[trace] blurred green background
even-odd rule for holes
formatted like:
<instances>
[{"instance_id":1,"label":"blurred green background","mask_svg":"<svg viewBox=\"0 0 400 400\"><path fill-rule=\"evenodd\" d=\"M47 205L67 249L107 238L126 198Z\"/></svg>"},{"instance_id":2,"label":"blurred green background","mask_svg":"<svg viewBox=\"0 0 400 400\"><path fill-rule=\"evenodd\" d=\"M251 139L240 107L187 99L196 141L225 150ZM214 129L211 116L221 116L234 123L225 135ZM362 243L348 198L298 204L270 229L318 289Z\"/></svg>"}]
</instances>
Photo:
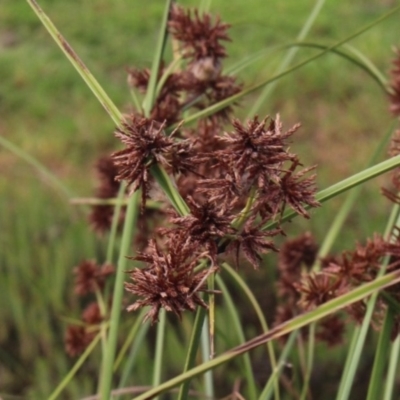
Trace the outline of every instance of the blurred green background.
<instances>
[{"instance_id":1,"label":"blurred green background","mask_svg":"<svg viewBox=\"0 0 400 400\"><path fill-rule=\"evenodd\" d=\"M63 352L64 323L60 317L79 316L79 305L72 292L72 268L83 258L104 260L106 240L95 237L86 223L87 209L70 205L69 199L42 174L8 149L0 146L0 396L7 394L27 398L44 399L74 363ZM118 144L114 139L112 122L45 30L25 1L3 0L0 6L0 135L38 160L55 174L75 198L91 196L96 185L93 165L97 158L117 148ZM300 121L303 127L295 135L292 149L298 152L306 165L318 164L318 187L322 189L362 169L392 122L386 98L376 83L353 65L335 55L328 54L282 79L260 112L261 116L280 113L286 129ZM162 1L93 0L87 1L41 0L40 4L120 109L126 112L130 106L130 95L126 83L126 67L150 67L164 5ZM315 3L309 0L230 0L213 0L210 10L232 25L226 67L261 49L294 41ZM327 0L306 40L330 44L344 38L391 9L398 2L387 0ZM351 248L356 240L362 241L373 232L383 230L391 206L379 194L379 186L387 182L389 178L381 178L368 183L335 249ZM398 45L398 13L349 43L366 55L385 74L389 72L393 45ZM312 221L294 221L288 228L288 234L311 230L320 242L342 200L341 196L313 213ZM246 86L273 75L285 52L263 59L239 75ZM63 397L74 399L93 393L93 383L97 374L96 363L88 364ZM236 116L243 117L258 96L256 92L241 103ZM137 382L147 383L148 364L138 367ZM315 54L316 50L300 48L295 62ZM274 295L269 293L261 299L267 308L268 302ZM258 277L250 270L249 280L260 281ZM182 5L195 6L197 1L184 1ZM269 266L273 271L275 260L272 256ZM274 273L263 271L260 276L270 276ZM143 361L149 355L143 351Z\"/></svg>"}]
</instances>

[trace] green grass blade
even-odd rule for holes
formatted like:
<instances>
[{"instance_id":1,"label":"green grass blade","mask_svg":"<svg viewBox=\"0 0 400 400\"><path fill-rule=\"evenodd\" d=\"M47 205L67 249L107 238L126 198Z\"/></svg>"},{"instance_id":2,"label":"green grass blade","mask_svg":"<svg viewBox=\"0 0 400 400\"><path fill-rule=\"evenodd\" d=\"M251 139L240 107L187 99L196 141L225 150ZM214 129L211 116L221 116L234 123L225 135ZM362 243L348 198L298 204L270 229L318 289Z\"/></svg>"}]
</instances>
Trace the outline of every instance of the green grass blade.
<instances>
[{"instance_id":1,"label":"green grass blade","mask_svg":"<svg viewBox=\"0 0 400 400\"><path fill-rule=\"evenodd\" d=\"M136 191L132 196L128 204L126 216L122 236L122 240L116 274L113 294L112 307L110 319L110 330L107 342L107 350L104 359L100 390L101 400L109 400L111 390L113 371L113 367L115 358L118 334L121 310L122 299L124 288L124 276L127 269L128 260L126 257L130 252L133 234L135 228L138 215L138 205L140 197L140 191Z\"/></svg>"},{"instance_id":2,"label":"green grass blade","mask_svg":"<svg viewBox=\"0 0 400 400\"><path fill-rule=\"evenodd\" d=\"M400 5L399 5L371 23L365 26L351 35L329 46L324 50L311 57L310 57L278 74L244 90L236 94L192 115L184 120L184 124L186 125L199 119L212 115L218 111L236 102L245 96L281 78L306 65L339 47L375 26L391 16L400 9Z\"/></svg>"},{"instance_id":3,"label":"green grass blade","mask_svg":"<svg viewBox=\"0 0 400 400\"><path fill-rule=\"evenodd\" d=\"M273 371L270 377L259 398L259 400L269 400L273 392L274 383L279 381L279 376L285 364L289 354L291 351L296 339L299 332L300 331L296 330L291 333L279 358L277 366Z\"/></svg>"},{"instance_id":4,"label":"green grass blade","mask_svg":"<svg viewBox=\"0 0 400 400\"><path fill-rule=\"evenodd\" d=\"M78 72L104 108L111 117L116 125L118 126L122 120L122 116L119 111L83 62L57 29L50 19L44 12L35 0L26 0L54 40Z\"/></svg>"},{"instance_id":5,"label":"green grass blade","mask_svg":"<svg viewBox=\"0 0 400 400\"><path fill-rule=\"evenodd\" d=\"M231 319L232 327L236 332L238 338L241 343L245 343L245 337L239 315L238 311L230 294L226 286L221 277L217 274L216 279L217 285L220 287L223 293L223 298L227 305ZM245 379L248 386L248 398L254 400L257 398L257 387L254 378L254 374L252 369L250 357L247 352L244 356L243 364L244 372Z\"/></svg>"},{"instance_id":6,"label":"green grass blade","mask_svg":"<svg viewBox=\"0 0 400 400\"><path fill-rule=\"evenodd\" d=\"M154 364L152 384L155 387L160 384L161 380L164 349L165 336L166 324L166 309L162 308L159 315L159 321L157 325L156 343ZM159 398L155 397L156 400Z\"/></svg>"},{"instance_id":7,"label":"green grass blade","mask_svg":"<svg viewBox=\"0 0 400 400\"><path fill-rule=\"evenodd\" d=\"M133 374L133 368L135 367L137 360L137 356L144 343L146 339L146 336L150 326L150 322L146 321L145 323L141 323L140 327L136 335L135 334L135 339L131 347L130 352L127 359L123 369L122 375L118 385L120 389L125 387L129 379ZM145 308L143 314L141 313L138 317L138 321L142 322L142 318L147 311Z\"/></svg>"},{"instance_id":8,"label":"green grass blade","mask_svg":"<svg viewBox=\"0 0 400 400\"><path fill-rule=\"evenodd\" d=\"M393 396L393 391L396 380L396 376L398 375L398 365L400 357L400 336L398 335L392 345L392 348L390 353L390 357L389 366L387 374L384 395L383 400L392 400Z\"/></svg>"},{"instance_id":9,"label":"green grass blade","mask_svg":"<svg viewBox=\"0 0 400 400\"><path fill-rule=\"evenodd\" d=\"M400 281L400 271L397 271L378 278L373 281L363 285L339 297L329 301L309 312L294 318L272 329L267 333L259 336L225 353L168 381L158 386L135 398L135 400L145 400L162 393L180 384L186 380L202 374L209 370L225 363L269 341L285 335L293 331L329 315L351 304L371 295L384 288L395 284Z\"/></svg>"},{"instance_id":10,"label":"green grass blade","mask_svg":"<svg viewBox=\"0 0 400 400\"><path fill-rule=\"evenodd\" d=\"M63 184L61 180L56 177L49 169L42 164L36 159L24 151L19 147L15 145L0 135L0 145L2 146L30 165L52 185L63 197L69 198L73 197L72 192Z\"/></svg>"},{"instance_id":11,"label":"green grass blade","mask_svg":"<svg viewBox=\"0 0 400 400\"><path fill-rule=\"evenodd\" d=\"M113 263L113 252L117 235L118 228L119 222L122 206L122 201L125 195L126 185L123 181L120 185L117 197L117 203L114 209L111 226L110 233L108 241L106 257L106 262Z\"/></svg>"},{"instance_id":12,"label":"green grass blade","mask_svg":"<svg viewBox=\"0 0 400 400\"><path fill-rule=\"evenodd\" d=\"M201 337L201 351L203 360L210 360L210 343L209 332L208 328L209 322L208 316L205 317L205 322L202 326ZM213 374L213 372L210 368L210 370L206 371L204 375L204 391L205 395L209 398L214 398ZM203 361L206 362L208 361Z\"/></svg>"},{"instance_id":13,"label":"green grass blade","mask_svg":"<svg viewBox=\"0 0 400 400\"><path fill-rule=\"evenodd\" d=\"M259 304L253 293L244 280L229 264L223 262L222 268L227 271L234 281L240 288L247 297L255 312L259 320L261 326L264 332L268 332L269 328L266 320ZM276 358L273 343L268 341L267 346L268 353L272 370L277 370ZM279 400L280 397L279 392L279 383L277 379L273 381L275 393L275 399Z\"/></svg>"},{"instance_id":14,"label":"green grass blade","mask_svg":"<svg viewBox=\"0 0 400 400\"><path fill-rule=\"evenodd\" d=\"M206 314L206 309L202 307L198 307L196 313L195 319L192 330L192 333L187 353L187 355L183 371L184 373L194 366L196 356L199 345L200 339L205 318ZM178 400L186 400L188 395L189 389L190 380L186 380L181 386L179 391Z\"/></svg>"},{"instance_id":15,"label":"green grass blade","mask_svg":"<svg viewBox=\"0 0 400 400\"><path fill-rule=\"evenodd\" d=\"M346 44L342 46L347 49L350 54L340 49L331 49L330 52L350 62L368 74L374 81L378 83L385 93L387 92L387 79L372 62L361 52L352 46ZM259 51L239 61L238 63L226 70L226 74L236 75L242 70L267 56L287 48L296 47L317 48L315 49L325 50L330 46L319 43L311 42L295 42L271 47L271 48Z\"/></svg>"},{"instance_id":16,"label":"green grass blade","mask_svg":"<svg viewBox=\"0 0 400 400\"><path fill-rule=\"evenodd\" d=\"M374 400L380 398L382 391L384 375L384 370L388 356L390 345L391 332L393 325L396 312L395 313L389 305L386 313L379 337L378 345L375 352L375 358L370 380L368 391L367 400Z\"/></svg>"},{"instance_id":17,"label":"green grass blade","mask_svg":"<svg viewBox=\"0 0 400 400\"><path fill-rule=\"evenodd\" d=\"M77 361L73 367L63 379L61 383L57 387L51 394L48 398L48 400L54 400L58 398L58 397L64 389L73 378L85 361L95 348L101 337L100 332L92 341Z\"/></svg>"},{"instance_id":18,"label":"green grass blade","mask_svg":"<svg viewBox=\"0 0 400 400\"><path fill-rule=\"evenodd\" d=\"M317 17L325 2L325 0L317 0L310 14L302 28L297 38L298 42L304 39L310 30ZM258 113L260 108L265 102L268 97L272 92L276 86L277 82L276 80L274 83L265 87L255 103L248 113L248 118L253 116ZM298 48L291 48L287 53L281 64L276 71L276 74L278 74L285 70L290 64L294 58L297 52Z\"/></svg>"},{"instance_id":19,"label":"green grass blade","mask_svg":"<svg viewBox=\"0 0 400 400\"><path fill-rule=\"evenodd\" d=\"M137 315L135 323L133 324L131 329L123 345L120 350L118 355L115 360L113 368L114 373L118 368L126 354L133 341L134 341L137 335L139 330L147 324L145 322L143 325L143 319L145 315L148 310L144 308L140 311L139 315Z\"/></svg>"},{"instance_id":20,"label":"green grass blade","mask_svg":"<svg viewBox=\"0 0 400 400\"><path fill-rule=\"evenodd\" d=\"M365 316L362 323L361 328L353 333L354 336L351 342L355 344L348 353L343 374L340 383L336 399L339 400L347 400L349 396L358 364L360 360L362 349L364 345L377 298L377 294L376 293L371 296L368 302ZM399 222L400 205L395 205L392 210L392 212L388 222L385 234L386 240L390 237L395 221ZM385 262L387 263L388 259L386 258ZM385 271L382 269L381 274Z\"/></svg>"},{"instance_id":21,"label":"green grass blade","mask_svg":"<svg viewBox=\"0 0 400 400\"><path fill-rule=\"evenodd\" d=\"M149 117L150 113L155 101L158 76L159 70L163 56L164 51L167 38L168 34L167 28L168 20L171 4L171 0L166 0L163 18L160 27L160 31L157 46L154 55L151 71L151 73L144 101L144 116Z\"/></svg>"}]
</instances>

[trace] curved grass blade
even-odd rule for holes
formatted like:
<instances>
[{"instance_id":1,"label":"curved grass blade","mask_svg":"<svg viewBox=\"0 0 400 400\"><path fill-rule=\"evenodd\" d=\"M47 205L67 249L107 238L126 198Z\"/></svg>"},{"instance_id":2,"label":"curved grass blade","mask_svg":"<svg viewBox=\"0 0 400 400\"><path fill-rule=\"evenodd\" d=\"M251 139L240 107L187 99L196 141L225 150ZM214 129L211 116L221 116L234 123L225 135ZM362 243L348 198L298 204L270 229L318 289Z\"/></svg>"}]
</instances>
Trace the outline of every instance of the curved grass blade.
<instances>
[{"instance_id":1,"label":"curved grass blade","mask_svg":"<svg viewBox=\"0 0 400 400\"><path fill-rule=\"evenodd\" d=\"M335 43L313 56L306 59L278 74L246 89L205 109L194 114L184 120L184 126L199 119L207 117L228 106L236 102L245 96L279 79L304 66L328 53L367 31L391 16L395 13L400 10L400 5L390 11L374 21L366 25L362 28L349 36Z\"/></svg>"},{"instance_id":2,"label":"curved grass blade","mask_svg":"<svg viewBox=\"0 0 400 400\"><path fill-rule=\"evenodd\" d=\"M36 159L24 151L19 147L15 145L0 135L0 145L7 149L18 157L26 162L37 170L39 174L45 177L48 182L58 191L63 195L61 196L69 198L74 197L72 193L47 167L42 164Z\"/></svg>"},{"instance_id":3,"label":"curved grass blade","mask_svg":"<svg viewBox=\"0 0 400 400\"><path fill-rule=\"evenodd\" d=\"M55 26L49 18L43 11L36 1L37 0L26 0L54 40L78 72L104 108L118 127L122 119L122 116L117 108L113 103L100 85L90 72L86 66Z\"/></svg>"},{"instance_id":4,"label":"curved grass blade","mask_svg":"<svg viewBox=\"0 0 400 400\"><path fill-rule=\"evenodd\" d=\"M343 58L366 72L373 80L377 82L382 89L387 93L387 79L372 62L361 52L352 46L346 44L342 46L347 49L350 54L340 49L333 49L329 51ZM315 48L323 50L327 49L330 46L319 43L311 42L294 42L281 45L257 52L236 64L225 72L228 74L232 74L234 75L238 73L242 70L261 59L265 58L267 56L287 48L294 47L304 47Z\"/></svg>"},{"instance_id":5,"label":"curved grass blade","mask_svg":"<svg viewBox=\"0 0 400 400\"><path fill-rule=\"evenodd\" d=\"M160 27L160 31L157 46L154 55L152 67L143 107L145 116L149 117L150 113L155 101L157 84L158 75L167 39L168 33L167 28L169 13L171 5L172 0L166 0L163 18Z\"/></svg>"},{"instance_id":6,"label":"curved grass blade","mask_svg":"<svg viewBox=\"0 0 400 400\"><path fill-rule=\"evenodd\" d=\"M325 0L317 0L310 14L302 28L297 38L299 41L304 39L310 30L325 2ZM260 108L265 102L268 97L274 89L278 81L276 81L270 85L266 86L261 93L251 109L248 114L248 118L257 114ZM297 52L297 48L291 48L287 53L285 57L276 71L275 74L278 74L285 70L290 64L294 58Z\"/></svg>"},{"instance_id":7,"label":"curved grass blade","mask_svg":"<svg viewBox=\"0 0 400 400\"><path fill-rule=\"evenodd\" d=\"M158 386L135 398L135 400L144 400L149 399L166 391L180 384L186 380L202 374L209 370L225 363L269 341L285 335L293 331L331 314L384 288L395 284L400 281L400 270L399 270L376 279L326 303L309 312L294 318L272 329L267 333L259 336L219 356L212 360L190 370Z\"/></svg>"},{"instance_id":8,"label":"curved grass blade","mask_svg":"<svg viewBox=\"0 0 400 400\"><path fill-rule=\"evenodd\" d=\"M58 398L58 397L64 389L73 378L80 368L99 342L101 337L101 333L98 333L96 337L92 341L77 361L73 367L69 372L63 379L62 381L57 387L50 395L47 400L54 400Z\"/></svg>"}]
</instances>

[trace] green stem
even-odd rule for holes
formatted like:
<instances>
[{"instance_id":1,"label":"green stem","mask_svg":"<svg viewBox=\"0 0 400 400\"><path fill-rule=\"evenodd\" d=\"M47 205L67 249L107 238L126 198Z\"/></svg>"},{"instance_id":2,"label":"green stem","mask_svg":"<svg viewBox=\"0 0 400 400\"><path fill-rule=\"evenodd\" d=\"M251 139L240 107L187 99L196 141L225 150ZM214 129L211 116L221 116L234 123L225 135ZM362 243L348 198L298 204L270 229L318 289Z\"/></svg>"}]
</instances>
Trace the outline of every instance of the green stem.
<instances>
[{"instance_id":1,"label":"green stem","mask_svg":"<svg viewBox=\"0 0 400 400\"><path fill-rule=\"evenodd\" d=\"M157 325L157 331L156 342L155 355L153 375L153 379L152 381L153 387L157 387L161 382L162 368L164 348L166 324L166 309L162 308L159 314L159 321ZM157 397L154 399L156 400L159 398Z\"/></svg>"},{"instance_id":2,"label":"green stem","mask_svg":"<svg viewBox=\"0 0 400 400\"><path fill-rule=\"evenodd\" d=\"M143 321L143 319L148 310L144 307L140 312L138 316L137 314L136 320L131 329L118 355L115 360L113 368L113 371L116 372L123 359L129 348L129 347L135 339L140 328L144 326Z\"/></svg>"},{"instance_id":3,"label":"green stem","mask_svg":"<svg viewBox=\"0 0 400 400\"><path fill-rule=\"evenodd\" d=\"M300 400L305 400L309 391L309 387L313 365L314 354L315 340L315 335L316 323L312 323L309 328L308 350L307 355L307 363L306 365L304 381L302 390Z\"/></svg>"},{"instance_id":4,"label":"green stem","mask_svg":"<svg viewBox=\"0 0 400 400\"><path fill-rule=\"evenodd\" d=\"M205 363L209 362L210 358L210 353L209 332L208 328L209 322L207 316L202 326L201 337L201 343L202 357L204 361L202 365ZM205 371L204 378L205 395L209 398L214 398L213 375L212 369ZM187 374L190 370L186 372Z\"/></svg>"},{"instance_id":5,"label":"green stem","mask_svg":"<svg viewBox=\"0 0 400 400\"><path fill-rule=\"evenodd\" d=\"M223 293L223 298L226 303L231 317L232 327L235 329L240 343L245 343L245 337L239 315L238 310L225 284L220 276L216 276L217 284L221 289ZM248 398L254 400L257 398L257 389L251 364L250 356L247 352L244 356L244 373L247 385L248 385Z\"/></svg>"},{"instance_id":6,"label":"green stem","mask_svg":"<svg viewBox=\"0 0 400 400\"><path fill-rule=\"evenodd\" d=\"M126 185L123 181L120 185L117 197L117 201L116 206L114 209L111 228L108 242L106 260L107 263L113 263L113 251L115 244L121 212L122 207L123 203L122 201L125 194L126 189Z\"/></svg>"},{"instance_id":7,"label":"green stem","mask_svg":"<svg viewBox=\"0 0 400 400\"><path fill-rule=\"evenodd\" d=\"M189 345L186 359L183 372L187 372L188 370L194 366L196 355L198 349L203 326L206 314L206 310L202 307L197 307L197 309L191 337ZM181 385L179 393L178 400L186 400L188 396L190 381L191 380L187 380Z\"/></svg>"},{"instance_id":8,"label":"green stem","mask_svg":"<svg viewBox=\"0 0 400 400\"><path fill-rule=\"evenodd\" d=\"M155 101L156 96L157 82L159 70L161 63L168 34L167 27L168 20L171 3L171 0L166 0L165 5L163 18L161 23L159 36L157 46L155 50L151 72L149 81L144 102L144 116L149 117L151 111Z\"/></svg>"},{"instance_id":9,"label":"green stem","mask_svg":"<svg viewBox=\"0 0 400 400\"><path fill-rule=\"evenodd\" d=\"M303 26L298 36L297 35L297 40L300 41L304 39L310 30L325 2L325 0L318 0L315 4L313 9L310 14L307 20ZM275 81L274 83L264 88L263 92L260 95L248 114L248 118L253 116L257 114L261 106L264 105L267 99L274 89L278 81ZM297 52L298 48L291 48L287 53L286 57L282 61L275 74L279 74L286 69L294 58Z\"/></svg>"},{"instance_id":10,"label":"green stem","mask_svg":"<svg viewBox=\"0 0 400 400\"><path fill-rule=\"evenodd\" d=\"M252 291L244 280L230 265L225 262L222 264L222 268L228 272L231 276L236 284L238 284L240 288L247 297L254 310L256 313L262 328L265 333L269 331L268 325L260 306ZM270 361L271 367L273 371L277 369L276 357L275 354L274 347L272 342L267 342L267 349ZM276 378L273 382L274 391L276 400L280 400L279 387L279 382Z\"/></svg>"},{"instance_id":11,"label":"green stem","mask_svg":"<svg viewBox=\"0 0 400 400\"><path fill-rule=\"evenodd\" d=\"M19 147L15 145L2 136L0 134L0 144L5 148L10 151L18 157L26 162L39 172L46 180L48 182L62 194L62 197L70 198L74 196L73 195L68 188L64 185L60 179L50 172L50 170L33 157L24 151Z\"/></svg>"},{"instance_id":12,"label":"green stem","mask_svg":"<svg viewBox=\"0 0 400 400\"><path fill-rule=\"evenodd\" d=\"M269 400L273 392L274 383L279 381L279 376L281 372L283 367L286 363L289 353L290 353L299 332L300 331L296 330L291 333L278 361L276 368L274 368L272 373L264 389L259 398L259 400Z\"/></svg>"},{"instance_id":13,"label":"green stem","mask_svg":"<svg viewBox=\"0 0 400 400\"><path fill-rule=\"evenodd\" d=\"M94 349L100 340L101 334L99 333L92 341L70 371L68 373L57 387L50 395L47 400L53 400L57 399L57 398L72 379L88 357Z\"/></svg>"},{"instance_id":14,"label":"green stem","mask_svg":"<svg viewBox=\"0 0 400 400\"><path fill-rule=\"evenodd\" d=\"M387 360L390 347L390 341L392 326L393 328L394 318L397 313L393 312L392 308L389 306L386 313L379 337L378 345L375 352L375 357L368 390L367 400L375 400L380 398L382 391L385 365Z\"/></svg>"},{"instance_id":15,"label":"green stem","mask_svg":"<svg viewBox=\"0 0 400 400\"><path fill-rule=\"evenodd\" d=\"M392 345L392 348L390 354L390 359L389 366L386 379L386 382L383 400L392 400L393 393L393 389L396 381L396 377L398 374L398 364L400 357L400 335L398 335Z\"/></svg>"},{"instance_id":16,"label":"green stem","mask_svg":"<svg viewBox=\"0 0 400 400\"><path fill-rule=\"evenodd\" d=\"M126 256L129 252L131 247L134 228L138 217L138 204L140 197L140 191L136 191L132 196L128 205L123 231L120 252L116 274L114 288L111 314L110 321L110 330L107 345L107 350L104 356L102 379L100 390L101 400L109 400L112 384L113 368L116 350L120 317L123 292L124 288L123 284L128 261Z\"/></svg>"}]
</instances>

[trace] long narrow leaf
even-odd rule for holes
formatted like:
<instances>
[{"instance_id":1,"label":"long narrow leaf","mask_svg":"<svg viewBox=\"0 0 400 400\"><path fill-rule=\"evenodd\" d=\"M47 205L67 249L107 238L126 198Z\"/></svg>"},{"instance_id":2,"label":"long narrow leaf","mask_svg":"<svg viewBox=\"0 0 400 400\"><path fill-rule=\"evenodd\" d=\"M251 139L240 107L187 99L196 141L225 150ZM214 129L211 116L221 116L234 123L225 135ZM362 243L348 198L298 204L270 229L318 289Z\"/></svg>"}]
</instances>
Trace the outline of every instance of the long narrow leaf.
<instances>
[{"instance_id":1,"label":"long narrow leaf","mask_svg":"<svg viewBox=\"0 0 400 400\"><path fill-rule=\"evenodd\" d=\"M399 5L371 23L365 26L351 35L329 46L324 50L309 58L278 74L244 90L207 108L192 115L184 120L185 125L205 117L212 115L218 111L236 102L247 95L279 79L304 66L319 58L344 44L372 28L373 27L391 16L399 10L400 10L400 5Z\"/></svg>"},{"instance_id":2,"label":"long narrow leaf","mask_svg":"<svg viewBox=\"0 0 400 400\"><path fill-rule=\"evenodd\" d=\"M166 391L180 384L186 380L202 374L209 370L225 363L269 341L285 335L293 331L331 314L380 290L384 288L395 284L400 281L400 271L396 271L361 286L337 298L333 299L313 310L290 320L270 330L267 334L263 334L219 356L212 360L190 370L166 382L135 398L135 400L144 400L149 399Z\"/></svg>"},{"instance_id":3,"label":"long narrow leaf","mask_svg":"<svg viewBox=\"0 0 400 400\"><path fill-rule=\"evenodd\" d=\"M160 30L159 37L156 49L154 55L151 73L144 103L144 113L146 117L149 117L150 113L155 101L158 74L162 59L167 38L167 28L169 13L171 5L171 0L166 0L163 18L160 26Z\"/></svg>"}]
</instances>

